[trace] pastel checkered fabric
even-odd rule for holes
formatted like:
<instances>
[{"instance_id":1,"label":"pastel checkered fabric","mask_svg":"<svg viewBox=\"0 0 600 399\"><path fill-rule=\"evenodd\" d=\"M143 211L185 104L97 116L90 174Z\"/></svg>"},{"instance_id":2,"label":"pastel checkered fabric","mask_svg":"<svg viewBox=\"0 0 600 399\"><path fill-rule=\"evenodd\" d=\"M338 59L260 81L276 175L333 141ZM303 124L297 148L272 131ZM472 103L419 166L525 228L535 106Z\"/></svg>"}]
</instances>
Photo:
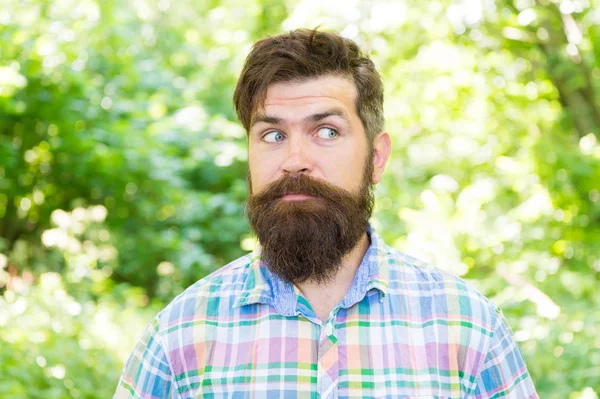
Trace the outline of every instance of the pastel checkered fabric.
<instances>
[{"instance_id":1,"label":"pastel checkered fabric","mask_svg":"<svg viewBox=\"0 0 600 399\"><path fill-rule=\"evenodd\" d=\"M153 320L129 359L114 398L364 398L504 398L521 399L538 397L519 350L499 309L460 279L415 260L386 246L375 232L371 230L371 245L360 266L348 293L325 322L319 320L310 305L297 288L276 277L261 261L259 251L241 258L199 281L180 295Z\"/></svg>"}]
</instances>

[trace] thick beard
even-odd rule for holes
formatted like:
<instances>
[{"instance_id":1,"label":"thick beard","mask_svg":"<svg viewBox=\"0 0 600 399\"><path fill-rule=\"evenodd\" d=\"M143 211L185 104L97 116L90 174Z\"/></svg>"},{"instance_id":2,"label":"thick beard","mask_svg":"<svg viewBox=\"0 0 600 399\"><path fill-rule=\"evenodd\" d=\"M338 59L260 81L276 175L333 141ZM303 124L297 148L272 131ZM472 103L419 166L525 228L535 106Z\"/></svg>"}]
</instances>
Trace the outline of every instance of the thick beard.
<instances>
[{"instance_id":1,"label":"thick beard","mask_svg":"<svg viewBox=\"0 0 600 399\"><path fill-rule=\"evenodd\" d=\"M309 281L321 284L329 282L334 278L341 266L342 258L354 248L368 228L368 222L372 213L374 201L373 186L370 181L373 168L372 160L368 159L359 193L352 193L322 181L301 174L296 176L286 175L270 185L260 193L250 196L246 208L249 221L262 246L262 259L269 269L286 281L296 283ZM304 194L314 197L309 199L290 201L281 199L286 194Z\"/></svg>"}]
</instances>

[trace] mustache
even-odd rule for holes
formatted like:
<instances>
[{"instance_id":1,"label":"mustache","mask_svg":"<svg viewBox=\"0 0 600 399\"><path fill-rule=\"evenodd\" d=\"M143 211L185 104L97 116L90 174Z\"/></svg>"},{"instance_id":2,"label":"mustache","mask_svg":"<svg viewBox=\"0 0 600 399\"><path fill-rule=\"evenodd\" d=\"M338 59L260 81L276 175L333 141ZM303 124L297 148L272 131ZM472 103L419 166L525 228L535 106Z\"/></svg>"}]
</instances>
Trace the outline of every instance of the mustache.
<instances>
[{"instance_id":1,"label":"mustache","mask_svg":"<svg viewBox=\"0 0 600 399\"><path fill-rule=\"evenodd\" d=\"M348 197L351 193L344 189L332 185L321 180L304 175L298 175L294 176L288 175L284 176L272 183L259 193L252 195L252 200L262 203L269 203L281 199L284 195L291 194L301 194L324 199L329 201L338 202Z\"/></svg>"}]
</instances>

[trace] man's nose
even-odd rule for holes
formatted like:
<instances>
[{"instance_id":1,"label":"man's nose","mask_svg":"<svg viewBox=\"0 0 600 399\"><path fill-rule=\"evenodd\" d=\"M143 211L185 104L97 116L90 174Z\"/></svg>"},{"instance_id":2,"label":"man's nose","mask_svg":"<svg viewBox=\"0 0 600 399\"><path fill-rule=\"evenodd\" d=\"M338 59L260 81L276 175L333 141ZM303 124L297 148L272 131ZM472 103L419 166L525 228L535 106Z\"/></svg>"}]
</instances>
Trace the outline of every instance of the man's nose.
<instances>
[{"instance_id":1,"label":"man's nose","mask_svg":"<svg viewBox=\"0 0 600 399\"><path fill-rule=\"evenodd\" d=\"M289 138L288 145L288 151L282 167L284 172L288 174L294 174L307 173L311 172L313 167L309 150L308 145L303 137Z\"/></svg>"}]
</instances>

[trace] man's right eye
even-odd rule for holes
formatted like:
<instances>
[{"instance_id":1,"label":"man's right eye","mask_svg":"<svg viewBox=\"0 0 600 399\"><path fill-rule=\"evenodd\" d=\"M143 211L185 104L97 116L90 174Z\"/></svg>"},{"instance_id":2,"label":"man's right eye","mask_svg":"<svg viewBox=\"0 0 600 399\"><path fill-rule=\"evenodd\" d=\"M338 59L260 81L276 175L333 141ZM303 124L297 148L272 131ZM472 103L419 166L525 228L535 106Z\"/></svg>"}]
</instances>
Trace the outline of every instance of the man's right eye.
<instances>
[{"instance_id":1,"label":"man's right eye","mask_svg":"<svg viewBox=\"0 0 600 399\"><path fill-rule=\"evenodd\" d=\"M281 132L277 131L272 131L265 134L262 139L266 142L270 143L274 143L278 142L283 141L285 137L284 136Z\"/></svg>"}]
</instances>

